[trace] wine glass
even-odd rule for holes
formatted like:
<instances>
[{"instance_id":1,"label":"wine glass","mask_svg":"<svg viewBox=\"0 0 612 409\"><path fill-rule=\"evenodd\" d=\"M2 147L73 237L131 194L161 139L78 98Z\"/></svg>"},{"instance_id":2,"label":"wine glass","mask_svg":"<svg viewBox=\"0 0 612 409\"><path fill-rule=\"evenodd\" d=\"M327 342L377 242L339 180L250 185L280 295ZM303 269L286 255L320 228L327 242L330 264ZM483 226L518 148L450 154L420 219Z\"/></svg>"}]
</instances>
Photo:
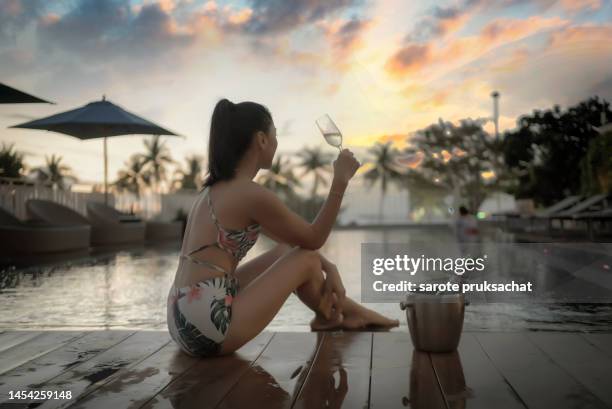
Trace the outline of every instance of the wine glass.
<instances>
[{"instance_id":1,"label":"wine glass","mask_svg":"<svg viewBox=\"0 0 612 409\"><path fill-rule=\"evenodd\" d=\"M336 147L342 152L342 135L340 131L329 115L325 114L316 120L316 123L320 131L329 145Z\"/></svg>"}]
</instances>

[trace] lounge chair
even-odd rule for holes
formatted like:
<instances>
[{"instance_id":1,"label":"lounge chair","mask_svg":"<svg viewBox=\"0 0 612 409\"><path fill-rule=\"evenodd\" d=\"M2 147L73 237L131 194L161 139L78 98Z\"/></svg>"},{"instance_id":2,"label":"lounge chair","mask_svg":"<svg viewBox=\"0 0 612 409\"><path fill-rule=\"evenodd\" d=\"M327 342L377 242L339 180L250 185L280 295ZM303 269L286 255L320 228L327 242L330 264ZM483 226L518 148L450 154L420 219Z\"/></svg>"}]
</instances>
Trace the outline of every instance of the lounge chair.
<instances>
[{"instance_id":1,"label":"lounge chair","mask_svg":"<svg viewBox=\"0 0 612 409\"><path fill-rule=\"evenodd\" d=\"M573 195L565 198L551 206L544 209L537 210L535 214L527 215L523 215L518 212L509 212L496 214L505 216L506 228L509 230L527 230L531 231L535 230L535 223L540 219L546 219L560 212L565 210L579 202L582 197L579 195Z\"/></svg>"},{"instance_id":2,"label":"lounge chair","mask_svg":"<svg viewBox=\"0 0 612 409\"><path fill-rule=\"evenodd\" d=\"M579 216L582 214L604 210L608 208L611 200L611 196L604 194L599 194L590 197L580 202L566 210L556 213L549 218L550 222L550 226L552 229L554 221L559 221L561 231L565 228L565 222L569 220L574 221L578 220L583 221L587 220Z\"/></svg>"},{"instance_id":3,"label":"lounge chair","mask_svg":"<svg viewBox=\"0 0 612 409\"><path fill-rule=\"evenodd\" d=\"M531 217L539 218L543 218L550 217L569 208L574 205L581 200L582 196L578 195L572 195L574 196L569 196L553 205L545 209L540 210L536 212L537 213Z\"/></svg>"},{"instance_id":4,"label":"lounge chair","mask_svg":"<svg viewBox=\"0 0 612 409\"><path fill-rule=\"evenodd\" d=\"M86 207L88 217L94 228L94 232L98 234L97 239L100 244L118 244L140 242L144 242L145 238L145 223L139 218L135 216L122 213L111 207L99 202L88 202Z\"/></svg>"},{"instance_id":5,"label":"lounge chair","mask_svg":"<svg viewBox=\"0 0 612 409\"><path fill-rule=\"evenodd\" d=\"M177 241L182 238L183 230L183 223L180 221L173 221L149 220L145 222L146 224L146 233L145 235L146 241L154 242L167 241Z\"/></svg>"},{"instance_id":6,"label":"lounge chair","mask_svg":"<svg viewBox=\"0 0 612 409\"><path fill-rule=\"evenodd\" d=\"M605 226L612 223L612 208L608 208L603 210L597 211L587 212L581 213L575 216L576 220L585 221L587 225L587 229L588 235L591 240L595 240L597 233L595 228L595 224L598 223L599 225L599 234L603 233L608 235L612 232L608 226L608 230L604 230Z\"/></svg>"},{"instance_id":7,"label":"lounge chair","mask_svg":"<svg viewBox=\"0 0 612 409\"><path fill-rule=\"evenodd\" d=\"M105 223L118 222L123 224L128 223L136 223L140 225L144 223L145 229L145 240L150 241L156 241L179 240L182 235L182 222L167 222L159 220L143 221L137 216L126 214L102 203L96 202L89 202L87 205L88 216L92 222Z\"/></svg>"},{"instance_id":8,"label":"lounge chair","mask_svg":"<svg viewBox=\"0 0 612 409\"><path fill-rule=\"evenodd\" d=\"M6 210L0 208L0 248L0 252L6 255L31 254L40 253L65 252L79 250L87 250L90 244L91 228L88 224L74 223L68 223L46 224L34 221L22 221Z\"/></svg>"},{"instance_id":9,"label":"lounge chair","mask_svg":"<svg viewBox=\"0 0 612 409\"><path fill-rule=\"evenodd\" d=\"M29 218L52 225L63 224L78 224L91 226L91 246L117 245L136 242L142 242L144 239L144 223L129 223L107 222L103 219L90 220L74 210L70 208L52 201L36 199L31 199L26 202L26 210Z\"/></svg>"}]
</instances>

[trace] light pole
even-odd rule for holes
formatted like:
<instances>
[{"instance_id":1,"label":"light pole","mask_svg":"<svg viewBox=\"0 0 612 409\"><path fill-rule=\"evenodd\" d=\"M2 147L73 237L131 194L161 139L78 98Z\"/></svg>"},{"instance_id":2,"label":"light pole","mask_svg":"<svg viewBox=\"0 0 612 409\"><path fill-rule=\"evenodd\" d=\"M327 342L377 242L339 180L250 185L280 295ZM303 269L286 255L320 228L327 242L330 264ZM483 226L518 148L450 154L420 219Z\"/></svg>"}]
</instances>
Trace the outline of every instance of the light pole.
<instances>
[{"instance_id":1,"label":"light pole","mask_svg":"<svg viewBox=\"0 0 612 409\"><path fill-rule=\"evenodd\" d=\"M499 99L500 95L498 91L494 91L490 94L493 99L493 116L495 128L495 136L497 142L499 139Z\"/></svg>"},{"instance_id":2,"label":"light pole","mask_svg":"<svg viewBox=\"0 0 612 409\"><path fill-rule=\"evenodd\" d=\"M500 94L498 91L494 91L490 94L493 100L493 115L495 130L496 150L499 146L499 100ZM497 180L496 181L497 186L499 186L499 178L500 166L496 153L495 163L496 167L495 171ZM501 207L499 190L496 193L497 198L496 202L497 206L497 213L499 213Z\"/></svg>"}]
</instances>

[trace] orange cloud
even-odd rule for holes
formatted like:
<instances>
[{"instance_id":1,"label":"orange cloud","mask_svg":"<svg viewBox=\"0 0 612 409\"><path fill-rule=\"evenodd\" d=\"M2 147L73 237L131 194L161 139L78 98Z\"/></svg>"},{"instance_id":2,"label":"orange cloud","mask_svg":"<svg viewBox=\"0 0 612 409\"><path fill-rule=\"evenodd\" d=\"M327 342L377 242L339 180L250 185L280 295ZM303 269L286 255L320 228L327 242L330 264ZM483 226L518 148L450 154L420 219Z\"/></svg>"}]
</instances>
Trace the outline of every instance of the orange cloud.
<instances>
[{"instance_id":1,"label":"orange cloud","mask_svg":"<svg viewBox=\"0 0 612 409\"><path fill-rule=\"evenodd\" d=\"M398 50L385 64L385 69L394 76L401 77L411 72L419 71L428 64L434 62L435 58L433 54L432 47L428 44L423 45L419 44L410 44Z\"/></svg>"},{"instance_id":2,"label":"orange cloud","mask_svg":"<svg viewBox=\"0 0 612 409\"><path fill-rule=\"evenodd\" d=\"M585 9L596 10L600 8L602 4L601 0L561 0L560 3L563 8L568 11L573 12L579 11Z\"/></svg>"},{"instance_id":3,"label":"orange cloud","mask_svg":"<svg viewBox=\"0 0 612 409\"><path fill-rule=\"evenodd\" d=\"M510 72L514 71L525 64L531 56L531 52L526 48L520 48L514 50L510 55L500 61L494 62L490 68L492 70L498 72Z\"/></svg>"},{"instance_id":4,"label":"orange cloud","mask_svg":"<svg viewBox=\"0 0 612 409\"><path fill-rule=\"evenodd\" d=\"M332 61L331 65L339 71L343 71L349 68L347 63L347 59L363 46L363 35L372 25L372 21L354 18L350 19L338 19L332 22L322 21L316 24L323 30L327 42L331 45L333 52Z\"/></svg>"},{"instance_id":5,"label":"orange cloud","mask_svg":"<svg viewBox=\"0 0 612 409\"><path fill-rule=\"evenodd\" d=\"M552 34L549 45L551 47L555 47L567 45L574 45L584 43L592 44L599 43L604 43L609 46L612 35L612 24L607 24L603 25L586 25L567 27L566 29L558 31Z\"/></svg>"},{"instance_id":6,"label":"orange cloud","mask_svg":"<svg viewBox=\"0 0 612 409\"><path fill-rule=\"evenodd\" d=\"M247 23L251 18L253 14L253 10L247 7L242 9L237 12L231 13L228 18L228 21L232 24L239 25Z\"/></svg>"},{"instance_id":7,"label":"orange cloud","mask_svg":"<svg viewBox=\"0 0 612 409\"><path fill-rule=\"evenodd\" d=\"M461 64L466 64L479 58L492 49L524 39L545 30L556 28L566 25L568 21L557 17L549 18L544 18L537 16L533 16L526 19L511 19L501 18L486 25L478 35L458 38L447 42L433 41L421 44L409 43L402 47L387 61L385 68L390 75L397 78L402 78L410 74L418 74L425 70L430 72L433 67L442 67L447 70Z\"/></svg>"}]
</instances>

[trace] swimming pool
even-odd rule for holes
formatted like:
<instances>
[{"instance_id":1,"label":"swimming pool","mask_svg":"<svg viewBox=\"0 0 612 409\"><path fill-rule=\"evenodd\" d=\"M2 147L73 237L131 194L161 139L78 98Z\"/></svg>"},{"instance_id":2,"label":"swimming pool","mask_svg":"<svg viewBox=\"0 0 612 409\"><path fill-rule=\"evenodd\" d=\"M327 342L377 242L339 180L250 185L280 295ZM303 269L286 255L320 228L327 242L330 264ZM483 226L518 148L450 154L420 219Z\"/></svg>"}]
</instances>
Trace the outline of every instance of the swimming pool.
<instances>
[{"instance_id":1,"label":"swimming pool","mask_svg":"<svg viewBox=\"0 0 612 409\"><path fill-rule=\"evenodd\" d=\"M52 265L24 268L4 268L0 275L0 329L165 329L165 305L167 293L178 262L179 245L130 249ZM543 330L573 331L582 330L612 330L612 307L608 304L558 304L493 303L471 305L466 308L465 329L486 331ZM337 264L342 275L348 295L360 300L360 254L362 242L384 242L401 243L414 238L427 236L429 240L448 240L451 234L445 229L408 228L404 229L335 230L321 251ZM308 331L312 313L293 293L267 329L277 331ZM402 330L406 330L405 314L396 303L370 303L369 307L389 316L400 319ZM272 242L262 236L244 261L258 255L272 246Z\"/></svg>"}]
</instances>

